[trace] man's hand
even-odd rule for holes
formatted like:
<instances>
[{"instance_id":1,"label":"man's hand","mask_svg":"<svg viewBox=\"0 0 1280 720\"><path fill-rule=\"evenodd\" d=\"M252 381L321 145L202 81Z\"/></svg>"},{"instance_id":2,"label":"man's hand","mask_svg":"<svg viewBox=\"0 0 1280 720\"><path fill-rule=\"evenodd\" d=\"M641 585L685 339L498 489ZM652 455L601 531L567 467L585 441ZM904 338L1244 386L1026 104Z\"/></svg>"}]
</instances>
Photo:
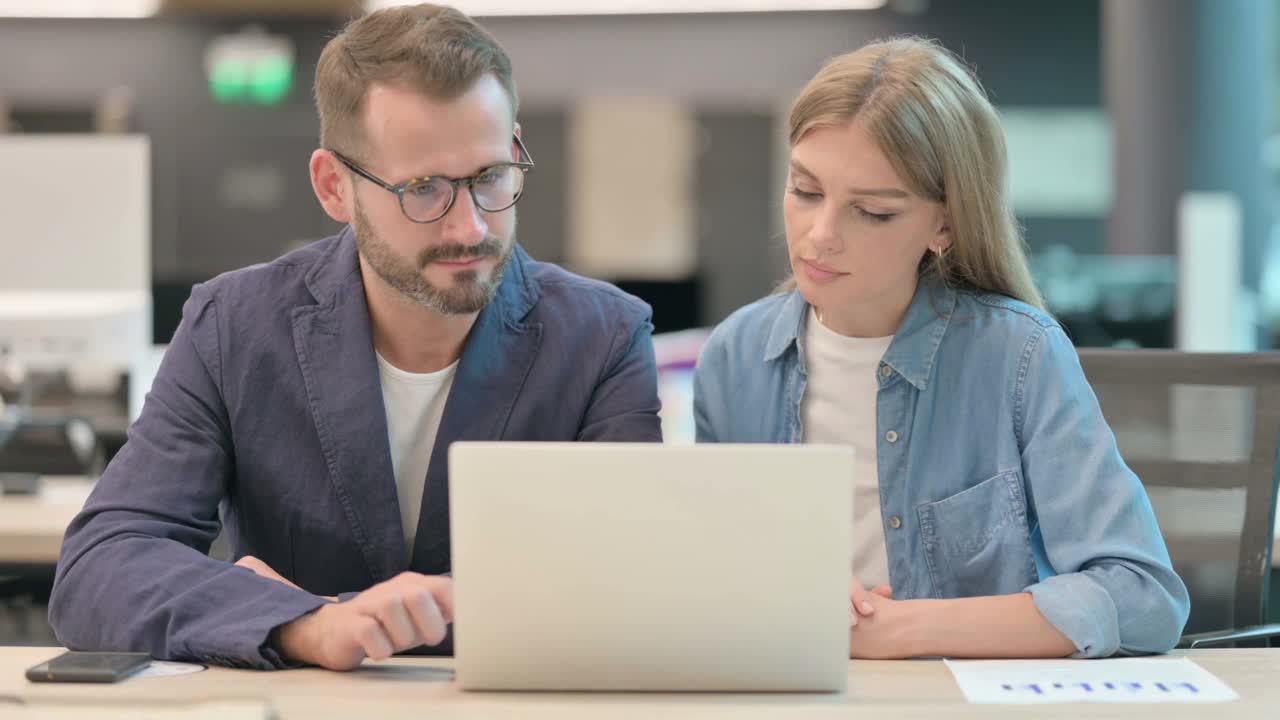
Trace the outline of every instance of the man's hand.
<instances>
[{"instance_id":1,"label":"man's hand","mask_svg":"<svg viewBox=\"0 0 1280 720\"><path fill-rule=\"evenodd\" d=\"M244 567L251 570L256 574L262 577L279 582L295 589L302 590L299 586L283 577L267 564L261 560L253 556L245 556L235 562L235 566ZM332 602L336 602L338 598L331 596L320 596Z\"/></svg>"},{"instance_id":2,"label":"man's hand","mask_svg":"<svg viewBox=\"0 0 1280 720\"><path fill-rule=\"evenodd\" d=\"M237 566L249 569L259 576L276 581L297 589L301 589L295 584L283 577L267 564L261 560L253 556L245 556L234 563Z\"/></svg>"},{"instance_id":3,"label":"man's hand","mask_svg":"<svg viewBox=\"0 0 1280 720\"><path fill-rule=\"evenodd\" d=\"M276 632L277 647L290 659L335 670L349 670L360 665L365 658L380 660L399 652L423 645L437 645L445 639L448 625L453 619L452 580L446 577L427 576L411 572L404 572L392 579L375 586L344 603L327 604L315 611L282 626Z\"/></svg>"}]
</instances>

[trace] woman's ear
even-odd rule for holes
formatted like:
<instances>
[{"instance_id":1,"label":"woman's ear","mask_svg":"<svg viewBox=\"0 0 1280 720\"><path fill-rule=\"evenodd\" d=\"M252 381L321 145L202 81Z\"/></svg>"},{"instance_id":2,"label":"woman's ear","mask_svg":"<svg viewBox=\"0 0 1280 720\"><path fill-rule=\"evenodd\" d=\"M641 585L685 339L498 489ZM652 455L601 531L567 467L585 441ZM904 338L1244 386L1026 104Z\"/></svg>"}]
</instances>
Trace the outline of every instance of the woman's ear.
<instances>
[{"instance_id":1,"label":"woman's ear","mask_svg":"<svg viewBox=\"0 0 1280 720\"><path fill-rule=\"evenodd\" d=\"M937 253L943 253L951 247L953 240L953 236L951 228L951 220L949 212L945 207L939 209L934 238L930 245L931 250Z\"/></svg>"}]
</instances>

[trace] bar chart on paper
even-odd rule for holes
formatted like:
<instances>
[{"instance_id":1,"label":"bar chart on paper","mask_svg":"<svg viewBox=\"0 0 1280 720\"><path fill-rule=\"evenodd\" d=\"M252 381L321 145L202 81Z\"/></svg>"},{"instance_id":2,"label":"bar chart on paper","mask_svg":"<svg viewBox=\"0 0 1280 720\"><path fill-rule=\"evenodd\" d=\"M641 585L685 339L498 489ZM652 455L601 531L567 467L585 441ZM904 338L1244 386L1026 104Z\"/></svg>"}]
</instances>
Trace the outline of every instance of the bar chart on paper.
<instances>
[{"instance_id":1,"label":"bar chart on paper","mask_svg":"<svg viewBox=\"0 0 1280 720\"><path fill-rule=\"evenodd\" d=\"M1187 658L1124 658L1101 660L1057 660L945 661L968 701L974 704L1128 703L1212 703L1239 700L1239 695L1218 678Z\"/></svg>"}]
</instances>

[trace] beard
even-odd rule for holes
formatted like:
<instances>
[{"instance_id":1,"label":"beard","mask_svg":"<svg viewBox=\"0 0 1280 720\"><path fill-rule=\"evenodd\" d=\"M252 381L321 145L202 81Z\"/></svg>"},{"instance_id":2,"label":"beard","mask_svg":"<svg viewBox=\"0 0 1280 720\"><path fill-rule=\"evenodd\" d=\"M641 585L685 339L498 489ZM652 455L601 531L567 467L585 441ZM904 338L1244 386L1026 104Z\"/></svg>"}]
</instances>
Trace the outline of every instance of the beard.
<instances>
[{"instance_id":1,"label":"beard","mask_svg":"<svg viewBox=\"0 0 1280 720\"><path fill-rule=\"evenodd\" d=\"M455 244L432 247L422 251L413 262L399 255L376 234L357 200L355 209L354 226L359 251L370 267L381 279L408 299L428 309L443 315L460 315L477 313L490 303L496 295L515 243L506 244L494 235L487 235L480 243L470 246ZM454 271L451 286L439 287L426 279L421 272L432 262L467 259L489 257L496 259L494 267L483 278L478 270Z\"/></svg>"}]
</instances>

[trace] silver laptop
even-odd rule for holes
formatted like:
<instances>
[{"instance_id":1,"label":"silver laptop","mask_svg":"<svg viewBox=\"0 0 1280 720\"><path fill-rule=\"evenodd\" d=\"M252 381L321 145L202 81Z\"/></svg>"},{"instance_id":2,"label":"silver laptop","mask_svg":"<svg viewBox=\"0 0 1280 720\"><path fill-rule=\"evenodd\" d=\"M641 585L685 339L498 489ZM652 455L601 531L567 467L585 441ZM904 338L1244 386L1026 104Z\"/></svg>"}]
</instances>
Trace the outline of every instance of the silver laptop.
<instances>
[{"instance_id":1,"label":"silver laptop","mask_svg":"<svg viewBox=\"0 0 1280 720\"><path fill-rule=\"evenodd\" d=\"M469 690L725 691L845 691L848 676L853 457L851 448L793 445L697 445L562 443L458 443L450 447L450 506L456 611L455 648L459 686Z\"/></svg>"}]
</instances>

